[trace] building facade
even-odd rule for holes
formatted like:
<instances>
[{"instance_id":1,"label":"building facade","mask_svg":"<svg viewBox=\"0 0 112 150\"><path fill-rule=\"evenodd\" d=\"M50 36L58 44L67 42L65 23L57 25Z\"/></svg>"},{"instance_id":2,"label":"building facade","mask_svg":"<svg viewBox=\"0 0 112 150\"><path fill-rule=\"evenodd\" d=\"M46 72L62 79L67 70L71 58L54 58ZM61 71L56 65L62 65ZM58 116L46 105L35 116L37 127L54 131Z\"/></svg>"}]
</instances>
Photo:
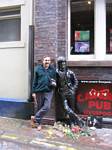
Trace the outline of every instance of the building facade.
<instances>
[{"instance_id":1,"label":"building facade","mask_svg":"<svg viewBox=\"0 0 112 150\"><path fill-rule=\"evenodd\" d=\"M30 58L29 57L29 45L30 41L29 39L30 33L29 29L30 27L33 23L32 17L33 5L32 7L33 2L28 0L6 0L2 1L2 0L0 2L0 55L0 67L1 71L0 78L0 86L1 84L0 91L0 115L5 116L18 117L22 117L22 115L24 119L24 114L28 115L28 111L30 114L30 106L27 102L29 98L30 83L31 77L29 62Z\"/></svg>"},{"instance_id":2,"label":"building facade","mask_svg":"<svg viewBox=\"0 0 112 150\"><path fill-rule=\"evenodd\" d=\"M0 8L0 29L2 33L0 37L0 51L1 55L0 64L0 68L2 68L2 73L0 76L0 84L2 88L0 88L0 95L1 99L8 98L21 100L26 100L30 99L31 90L31 83L33 75L33 64L37 64L41 59L43 55L49 55L55 61L58 56L65 56L67 61L68 67L74 71L79 81L79 87L77 97L79 100L78 106L81 105L80 100L80 96L85 96L85 93L90 93L95 97L84 98L86 99L95 100L95 103L92 103L94 101L89 101L85 107L96 109L98 105L98 112L105 108L107 110L101 115L103 115L107 112L108 116L111 116L112 110L111 96L112 66L112 21L111 23L112 15L112 0L89 0L91 1L83 0L17 0L9 1L5 0L0 2L1 3ZM109 99L106 96L107 103L104 103L105 95L110 95ZM6 18L13 18L15 19L12 22L7 20ZM16 26L15 30L10 28L12 26ZM82 109L81 114L84 111L82 107L78 109ZM101 95L104 94L103 98L98 96ZM85 90L80 89L82 86ZM6 28L10 29L6 32ZM12 29L14 32L12 36ZM3 25L7 23L7 26ZM104 92L98 92L102 90ZM100 99L101 103L98 103ZM82 90L82 93L79 92Z\"/></svg>"},{"instance_id":3,"label":"building facade","mask_svg":"<svg viewBox=\"0 0 112 150\"><path fill-rule=\"evenodd\" d=\"M111 92L112 75L111 77L112 71L112 50L111 52L112 46L112 42L111 38L112 34L112 25L111 21L112 15L112 0L89 0L91 1L83 0L63 0L65 1L57 0L46 0L48 1L40 0L35 0L35 5L34 17L35 37L34 46L35 44L34 53L34 62L38 61L44 54L48 54L55 59L59 56L65 56L68 64L68 67L74 71L79 81L79 87L76 98L78 102L77 107L79 113L86 114L96 115L111 116L112 114L112 105L111 101L112 97L111 95L112 91ZM81 102L82 98L84 100ZM83 105L85 107L80 107ZM59 106L58 109L59 112Z\"/></svg>"}]
</instances>

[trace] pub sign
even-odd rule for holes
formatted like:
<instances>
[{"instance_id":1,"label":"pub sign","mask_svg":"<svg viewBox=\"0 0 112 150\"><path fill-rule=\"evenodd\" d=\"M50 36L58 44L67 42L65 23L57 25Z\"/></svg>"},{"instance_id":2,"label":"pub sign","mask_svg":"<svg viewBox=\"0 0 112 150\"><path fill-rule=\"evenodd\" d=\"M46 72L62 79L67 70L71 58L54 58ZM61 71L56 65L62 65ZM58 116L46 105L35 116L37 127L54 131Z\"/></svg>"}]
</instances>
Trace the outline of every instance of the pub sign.
<instances>
[{"instance_id":1,"label":"pub sign","mask_svg":"<svg viewBox=\"0 0 112 150\"><path fill-rule=\"evenodd\" d=\"M112 116L112 81L92 81L82 80L79 82L78 89L76 96L77 103L76 104L77 109L79 114L87 115L102 116Z\"/></svg>"}]
</instances>

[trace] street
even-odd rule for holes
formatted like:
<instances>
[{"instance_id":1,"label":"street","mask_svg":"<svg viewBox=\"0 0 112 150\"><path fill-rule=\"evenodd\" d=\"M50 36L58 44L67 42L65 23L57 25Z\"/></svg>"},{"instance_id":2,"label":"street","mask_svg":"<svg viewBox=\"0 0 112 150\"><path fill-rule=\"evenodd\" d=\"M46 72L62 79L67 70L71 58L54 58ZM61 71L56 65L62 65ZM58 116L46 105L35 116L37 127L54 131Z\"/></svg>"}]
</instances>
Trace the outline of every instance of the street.
<instances>
[{"instance_id":1,"label":"street","mask_svg":"<svg viewBox=\"0 0 112 150\"><path fill-rule=\"evenodd\" d=\"M45 150L43 149L50 150L106 150L111 150L112 148L112 140L111 142L112 136L112 130L111 128L107 128L97 129L93 130L91 136L76 136L79 138L73 139L69 136L65 136L60 130L56 130L53 126L47 125L43 125L43 127L42 131L38 131L35 129L30 127L30 122L29 120L25 120L10 118L5 118L1 117L0 120L0 150Z\"/></svg>"}]
</instances>

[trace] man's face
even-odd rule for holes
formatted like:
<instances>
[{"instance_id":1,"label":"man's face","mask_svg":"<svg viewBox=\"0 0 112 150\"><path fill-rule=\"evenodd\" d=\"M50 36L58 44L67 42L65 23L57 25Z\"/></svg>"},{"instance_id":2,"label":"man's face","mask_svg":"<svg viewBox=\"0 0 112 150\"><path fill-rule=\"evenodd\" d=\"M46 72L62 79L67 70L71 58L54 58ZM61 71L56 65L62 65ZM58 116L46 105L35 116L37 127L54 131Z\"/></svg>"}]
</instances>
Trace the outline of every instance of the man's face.
<instances>
[{"instance_id":1,"label":"man's face","mask_svg":"<svg viewBox=\"0 0 112 150\"><path fill-rule=\"evenodd\" d=\"M49 57L44 57L43 62L43 66L46 68L48 68L51 62L51 58Z\"/></svg>"}]
</instances>

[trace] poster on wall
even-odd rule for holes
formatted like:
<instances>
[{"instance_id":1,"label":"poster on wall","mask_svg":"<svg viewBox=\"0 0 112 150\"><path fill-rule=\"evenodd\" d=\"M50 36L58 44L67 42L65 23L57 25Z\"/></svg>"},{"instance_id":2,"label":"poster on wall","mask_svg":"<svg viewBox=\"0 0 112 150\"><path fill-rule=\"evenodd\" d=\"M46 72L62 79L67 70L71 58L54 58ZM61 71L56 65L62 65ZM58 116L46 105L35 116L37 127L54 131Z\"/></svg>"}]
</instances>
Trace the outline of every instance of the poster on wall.
<instances>
[{"instance_id":1,"label":"poster on wall","mask_svg":"<svg viewBox=\"0 0 112 150\"><path fill-rule=\"evenodd\" d=\"M77 102L76 106L79 113L80 114L86 115L103 116L112 116L112 81L80 81L76 97L77 101Z\"/></svg>"},{"instance_id":2,"label":"poster on wall","mask_svg":"<svg viewBox=\"0 0 112 150\"><path fill-rule=\"evenodd\" d=\"M88 31L75 31L74 35L75 34L74 38L75 36L75 39L73 40L78 41L89 41L90 39L90 31L86 30Z\"/></svg>"},{"instance_id":3,"label":"poster on wall","mask_svg":"<svg viewBox=\"0 0 112 150\"><path fill-rule=\"evenodd\" d=\"M89 52L90 47L89 46L89 42L75 42L75 52L80 53L85 53Z\"/></svg>"},{"instance_id":4,"label":"poster on wall","mask_svg":"<svg viewBox=\"0 0 112 150\"><path fill-rule=\"evenodd\" d=\"M74 52L76 53L80 53L84 54L85 53L89 53L90 51L90 31L87 30L83 31L79 30L81 31L75 31L74 34L74 42L75 40L74 45Z\"/></svg>"}]
</instances>

